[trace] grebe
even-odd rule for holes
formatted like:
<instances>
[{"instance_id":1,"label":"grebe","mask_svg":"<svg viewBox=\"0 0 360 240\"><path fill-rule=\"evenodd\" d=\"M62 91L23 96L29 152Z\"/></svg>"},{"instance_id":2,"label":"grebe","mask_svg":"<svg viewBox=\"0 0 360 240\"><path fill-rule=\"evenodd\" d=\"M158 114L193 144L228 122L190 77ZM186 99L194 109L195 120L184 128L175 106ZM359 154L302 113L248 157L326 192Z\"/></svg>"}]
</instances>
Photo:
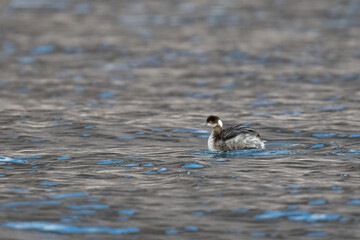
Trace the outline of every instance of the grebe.
<instances>
[{"instance_id":1,"label":"grebe","mask_svg":"<svg viewBox=\"0 0 360 240\"><path fill-rule=\"evenodd\" d=\"M258 132L253 129L246 126L236 125L226 129L223 129L223 124L221 120L218 116L211 115L207 117L206 125L213 128L210 136L208 140L208 147L210 151L228 151L246 149L264 149L265 145L260 136Z\"/></svg>"}]
</instances>

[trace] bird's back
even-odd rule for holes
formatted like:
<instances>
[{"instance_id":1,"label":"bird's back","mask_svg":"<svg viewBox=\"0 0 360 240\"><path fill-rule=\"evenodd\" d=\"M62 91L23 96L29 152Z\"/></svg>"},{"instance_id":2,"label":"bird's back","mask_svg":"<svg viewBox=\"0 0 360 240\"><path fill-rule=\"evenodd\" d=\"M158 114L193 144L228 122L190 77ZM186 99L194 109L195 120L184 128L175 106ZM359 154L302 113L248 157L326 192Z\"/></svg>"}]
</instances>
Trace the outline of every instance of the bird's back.
<instances>
[{"instance_id":1,"label":"bird's back","mask_svg":"<svg viewBox=\"0 0 360 240\"><path fill-rule=\"evenodd\" d=\"M259 133L253 129L249 127L240 125L236 125L226 129L222 129L221 132L217 133L217 134L213 132L209 138L208 145L210 150L215 151L227 151L245 149L257 148L264 149L264 144L260 137Z\"/></svg>"},{"instance_id":2,"label":"bird's back","mask_svg":"<svg viewBox=\"0 0 360 240\"><path fill-rule=\"evenodd\" d=\"M236 125L222 130L220 134L216 137L218 137L218 140L226 141L236 137L240 135L248 135L248 136L260 138L260 134L255 130L249 127L241 125Z\"/></svg>"}]
</instances>

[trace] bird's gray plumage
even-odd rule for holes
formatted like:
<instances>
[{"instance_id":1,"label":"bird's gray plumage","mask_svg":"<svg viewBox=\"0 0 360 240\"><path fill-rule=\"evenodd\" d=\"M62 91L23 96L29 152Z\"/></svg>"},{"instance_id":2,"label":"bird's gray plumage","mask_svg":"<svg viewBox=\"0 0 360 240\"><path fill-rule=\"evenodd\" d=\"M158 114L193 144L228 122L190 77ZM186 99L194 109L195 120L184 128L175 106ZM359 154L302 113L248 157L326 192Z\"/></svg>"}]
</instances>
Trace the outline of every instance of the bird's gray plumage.
<instances>
[{"instance_id":1,"label":"bird's gray plumage","mask_svg":"<svg viewBox=\"0 0 360 240\"><path fill-rule=\"evenodd\" d=\"M219 140L226 141L231 139L241 134L247 134L252 135L255 137L259 137L260 139L260 134L255 130L249 127L241 125L236 125L222 130L219 135L216 136L216 139Z\"/></svg>"}]
</instances>

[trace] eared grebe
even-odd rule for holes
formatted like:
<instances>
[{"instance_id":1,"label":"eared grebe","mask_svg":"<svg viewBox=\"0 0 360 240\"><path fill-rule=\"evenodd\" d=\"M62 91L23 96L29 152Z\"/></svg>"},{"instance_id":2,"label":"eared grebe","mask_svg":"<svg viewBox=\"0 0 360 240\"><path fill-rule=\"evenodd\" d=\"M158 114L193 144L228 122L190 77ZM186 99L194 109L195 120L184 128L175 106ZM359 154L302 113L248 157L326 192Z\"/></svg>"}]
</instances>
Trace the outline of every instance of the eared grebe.
<instances>
[{"instance_id":1,"label":"eared grebe","mask_svg":"<svg viewBox=\"0 0 360 240\"><path fill-rule=\"evenodd\" d=\"M253 148L262 149L266 148L262 140L258 132L253 129L246 126L238 125L225 129L223 129L223 124L220 118L216 116L211 115L207 118L206 125L213 128L212 132L208 140L208 147L210 151L228 151L246 149L255 149Z\"/></svg>"}]
</instances>

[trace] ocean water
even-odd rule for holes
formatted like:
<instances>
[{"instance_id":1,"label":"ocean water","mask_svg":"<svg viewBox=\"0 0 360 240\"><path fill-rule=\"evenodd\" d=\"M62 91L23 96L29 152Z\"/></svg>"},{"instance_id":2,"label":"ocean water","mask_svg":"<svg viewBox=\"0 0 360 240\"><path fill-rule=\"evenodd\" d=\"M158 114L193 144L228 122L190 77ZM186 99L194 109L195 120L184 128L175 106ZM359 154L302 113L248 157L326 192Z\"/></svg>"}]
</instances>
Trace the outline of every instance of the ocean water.
<instances>
[{"instance_id":1,"label":"ocean water","mask_svg":"<svg viewBox=\"0 0 360 240\"><path fill-rule=\"evenodd\" d=\"M355 239L359 238L360 116L360 4L356 1L331 0L318 2L266 0L220 1L92 1L12 0L0 5L1 22L0 37L0 239L7 239L248 239ZM225 125L245 124L257 129L266 142L266 149L225 152L211 152L206 148L210 129L201 125L211 113L220 115Z\"/></svg>"}]
</instances>

